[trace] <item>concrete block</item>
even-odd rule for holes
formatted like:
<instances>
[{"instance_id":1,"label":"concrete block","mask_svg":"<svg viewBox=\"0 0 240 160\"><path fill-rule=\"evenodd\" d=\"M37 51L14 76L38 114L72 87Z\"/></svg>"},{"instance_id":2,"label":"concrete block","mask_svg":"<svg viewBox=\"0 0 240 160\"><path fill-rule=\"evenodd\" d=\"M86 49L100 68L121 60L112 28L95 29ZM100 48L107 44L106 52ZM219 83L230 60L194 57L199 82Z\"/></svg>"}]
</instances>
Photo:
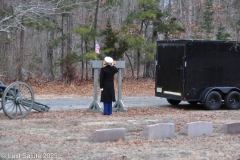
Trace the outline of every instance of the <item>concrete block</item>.
<instances>
[{"instance_id":1,"label":"concrete block","mask_svg":"<svg viewBox=\"0 0 240 160\"><path fill-rule=\"evenodd\" d=\"M175 127L176 126L172 123L159 123L161 124L147 125L146 128L141 132L141 136L146 137L151 139L155 139L166 138L174 137Z\"/></svg>"},{"instance_id":2,"label":"concrete block","mask_svg":"<svg viewBox=\"0 0 240 160\"><path fill-rule=\"evenodd\" d=\"M101 142L114 141L121 140L119 139L125 140L125 136L126 130L125 128L115 128L111 129L106 129L98 130L94 131L90 137L89 138L91 141L96 142Z\"/></svg>"},{"instance_id":3,"label":"concrete block","mask_svg":"<svg viewBox=\"0 0 240 160\"><path fill-rule=\"evenodd\" d=\"M184 127L184 128L179 132L183 134L187 134L187 135L192 137L196 137L204 135L211 136L212 134L213 129L213 125L212 122L208 122L198 121L199 122L195 122L187 123Z\"/></svg>"},{"instance_id":4,"label":"concrete block","mask_svg":"<svg viewBox=\"0 0 240 160\"><path fill-rule=\"evenodd\" d=\"M220 132L222 132L226 134L240 134L240 122L236 122L238 123L232 123L224 124L222 128L221 127Z\"/></svg>"}]
</instances>

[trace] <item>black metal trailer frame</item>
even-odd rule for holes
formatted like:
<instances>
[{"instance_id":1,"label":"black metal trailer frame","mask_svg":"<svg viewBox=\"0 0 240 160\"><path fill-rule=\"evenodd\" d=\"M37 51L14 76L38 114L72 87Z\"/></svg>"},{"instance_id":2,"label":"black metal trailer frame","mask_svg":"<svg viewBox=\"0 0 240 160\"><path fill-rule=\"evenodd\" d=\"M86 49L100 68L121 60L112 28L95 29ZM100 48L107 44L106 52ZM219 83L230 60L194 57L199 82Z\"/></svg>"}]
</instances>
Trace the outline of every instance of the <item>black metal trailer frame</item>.
<instances>
[{"instance_id":1,"label":"black metal trailer frame","mask_svg":"<svg viewBox=\"0 0 240 160\"><path fill-rule=\"evenodd\" d=\"M239 43L235 41L218 41L196 40L172 40L168 41L157 41L156 62L155 96L167 98L168 102L173 105L177 105L182 101L186 101L192 104L203 103L206 108L212 110L219 109L223 102L230 109L240 109L240 103L240 50Z\"/></svg>"},{"instance_id":2,"label":"black metal trailer frame","mask_svg":"<svg viewBox=\"0 0 240 160\"><path fill-rule=\"evenodd\" d=\"M47 112L51 108L46 105L34 101L34 94L32 88L27 84L26 83L17 81L12 83L8 86L4 85L0 80L0 91L1 103L0 110L3 109L3 111L9 118L14 119L18 119L26 117L30 112L33 109L40 112Z\"/></svg>"}]
</instances>

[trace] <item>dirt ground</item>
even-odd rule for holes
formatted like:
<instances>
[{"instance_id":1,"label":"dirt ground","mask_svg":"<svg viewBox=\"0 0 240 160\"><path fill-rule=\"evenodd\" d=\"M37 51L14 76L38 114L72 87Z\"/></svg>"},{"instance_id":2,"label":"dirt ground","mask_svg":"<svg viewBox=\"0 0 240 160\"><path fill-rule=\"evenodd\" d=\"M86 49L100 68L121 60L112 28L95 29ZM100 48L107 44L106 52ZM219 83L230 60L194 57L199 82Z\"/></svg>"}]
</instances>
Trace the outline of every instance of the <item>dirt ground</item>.
<instances>
[{"instance_id":1,"label":"dirt ground","mask_svg":"<svg viewBox=\"0 0 240 160\"><path fill-rule=\"evenodd\" d=\"M105 116L99 113L92 113L85 110L78 110L50 111L46 113L41 113L34 111L23 119L15 120L10 119L2 113L0 113L0 160L4 159L41 159L96 160L143 160L147 159L154 160L233 160L240 160L240 134L236 135L232 135L224 134L219 131L223 124L240 121L240 110L227 110L224 106L221 110L213 111L205 110L202 105L182 105L177 107L175 106L170 107L162 106L136 107L130 107L126 113L120 112L115 112L110 116ZM92 97L93 86L91 82L87 82L71 85L53 82L32 83L30 82L36 97ZM175 125L175 136L172 138L167 138L155 140L145 138L140 135L141 131L148 125L167 122L170 117ZM94 143L89 140L89 136L97 129L122 128L126 128L125 141L121 140L114 142ZM214 127L212 136L191 137L178 133L187 122L203 121L212 122ZM123 96L153 96L154 92L154 82L150 80L146 80L139 82L129 82L123 83Z\"/></svg>"}]
</instances>

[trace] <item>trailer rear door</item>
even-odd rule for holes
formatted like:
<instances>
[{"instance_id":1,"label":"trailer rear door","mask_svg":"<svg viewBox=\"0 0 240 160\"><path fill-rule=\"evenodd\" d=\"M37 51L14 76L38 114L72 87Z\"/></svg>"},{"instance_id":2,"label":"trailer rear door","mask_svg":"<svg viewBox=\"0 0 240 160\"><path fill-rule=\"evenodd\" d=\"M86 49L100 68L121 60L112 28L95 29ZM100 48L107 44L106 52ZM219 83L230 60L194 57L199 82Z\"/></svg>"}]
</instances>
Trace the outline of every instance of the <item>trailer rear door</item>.
<instances>
[{"instance_id":1,"label":"trailer rear door","mask_svg":"<svg viewBox=\"0 0 240 160\"><path fill-rule=\"evenodd\" d=\"M163 97L171 99L175 99L182 100L183 95L184 91L184 69L185 57L184 53L185 49L185 45L184 44L168 43L158 43L156 58L156 96Z\"/></svg>"}]
</instances>

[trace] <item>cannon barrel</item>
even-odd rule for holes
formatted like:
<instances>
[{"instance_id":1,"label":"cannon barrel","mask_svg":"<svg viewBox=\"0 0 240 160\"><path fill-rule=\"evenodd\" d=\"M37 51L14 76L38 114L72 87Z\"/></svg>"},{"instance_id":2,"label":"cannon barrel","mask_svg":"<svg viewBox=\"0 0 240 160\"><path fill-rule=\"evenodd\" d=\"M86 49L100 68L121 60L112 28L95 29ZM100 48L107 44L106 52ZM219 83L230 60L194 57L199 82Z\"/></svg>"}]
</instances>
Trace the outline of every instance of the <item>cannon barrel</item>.
<instances>
[{"instance_id":1,"label":"cannon barrel","mask_svg":"<svg viewBox=\"0 0 240 160\"><path fill-rule=\"evenodd\" d=\"M35 101L34 102L32 108L33 109L40 112L48 112L50 108L49 106L48 108L48 106ZM22 104L28 107L31 106L31 101L26 99L24 99L23 101L22 99Z\"/></svg>"},{"instance_id":2,"label":"cannon barrel","mask_svg":"<svg viewBox=\"0 0 240 160\"><path fill-rule=\"evenodd\" d=\"M8 86L6 86L2 83L0 83L0 88L3 92L1 96L2 100L2 107L0 107L0 111L2 108L4 112L9 118L16 119L24 118L26 116L31 112L31 109L33 109L40 112L49 112L47 111L51 108L46 105L34 101L34 94L32 88L27 84L23 82L18 82L20 81L12 83Z\"/></svg>"}]
</instances>

